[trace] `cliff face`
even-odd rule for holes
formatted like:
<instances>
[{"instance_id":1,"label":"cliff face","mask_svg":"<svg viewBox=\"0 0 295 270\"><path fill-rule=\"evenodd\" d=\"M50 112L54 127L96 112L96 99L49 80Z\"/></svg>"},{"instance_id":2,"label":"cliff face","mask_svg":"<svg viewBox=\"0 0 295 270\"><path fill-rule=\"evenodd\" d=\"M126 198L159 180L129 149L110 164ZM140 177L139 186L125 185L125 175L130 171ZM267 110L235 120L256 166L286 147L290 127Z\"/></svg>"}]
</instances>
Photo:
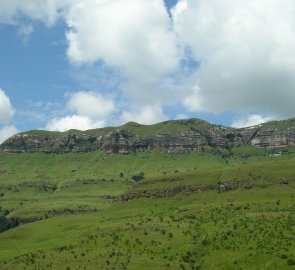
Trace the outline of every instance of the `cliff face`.
<instances>
[{"instance_id":1,"label":"cliff face","mask_svg":"<svg viewBox=\"0 0 295 270\"><path fill-rule=\"evenodd\" d=\"M194 119L189 120L169 121L152 126L144 126L133 123L130 123L118 128L109 128L82 132L80 131L71 131L63 133L58 133L31 131L30 132L17 134L5 141L0 147L0 151L15 153L30 152L64 153L75 152L86 152L102 150L109 154L126 154L143 149L164 149L184 151L187 149L196 149L207 146L218 148L239 147L247 145L262 148L277 148L291 146L295 146L295 120L290 121L290 126L279 124L282 122L270 122L274 124L268 124L241 129L237 129L213 125L203 121Z\"/></svg>"}]
</instances>

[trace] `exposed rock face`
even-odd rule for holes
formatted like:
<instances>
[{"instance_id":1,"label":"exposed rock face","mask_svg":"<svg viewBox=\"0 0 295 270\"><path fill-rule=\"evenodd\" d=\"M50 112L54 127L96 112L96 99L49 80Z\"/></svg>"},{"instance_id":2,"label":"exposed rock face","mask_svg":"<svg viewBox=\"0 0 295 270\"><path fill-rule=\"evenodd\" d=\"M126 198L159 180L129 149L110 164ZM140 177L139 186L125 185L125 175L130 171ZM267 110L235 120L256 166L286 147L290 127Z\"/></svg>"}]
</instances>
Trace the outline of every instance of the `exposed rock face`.
<instances>
[{"instance_id":1,"label":"exposed rock face","mask_svg":"<svg viewBox=\"0 0 295 270\"><path fill-rule=\"evenodd\" d=\"M248 128L240 129L211 125L203 121L190 119L192 120L174 121L174 131L168 129L163 130L171 121L161 123L158 130L145 136L143 130L147 130L146 126L135 125L118 128L119 129L112 128L81 132L82 131L74 131L63 133L37 132L30 132L17 134L5 141L0 147L0 151L13 153L30 152L66 153L73 152L86 152L102 150L109 154L126 154L144 149L167 149L171 152L175 152L183 153L193 149L197 149L208 146L216 148L220 148L239 147L247 145L262 148L275 148L291 146L295 146L295 120L294 126L289 126L285 128L258 126ZM150 128L156 127L152 125Z\"/></svg>"},{"instance_id":2,"label":"exposed rock face","mask_svg":"<svg viewBox=\"0 0 295 270\"><path fill-rule=\"evenodd\" d=\"M206 140L205 136L193 131L189 131L187 132L183 132L181 133L177 136L173 136L169 134L157 134L157 135L153 137L140 140L136 140L133 145L134 150L135 149L150 149L157 148L161 149L174 148L200 148L200 147L208 145L208 141Z\"/></svg>"},{"instance_id":3,"label":"exposed rock face","mask_svg":"<svg viewBox=\"0 0 295 270\"><path fill-rule=\"evenodd\" d=\"M211 190L217 190L220 192L226 192L230 190L243 189L248 189L252 188L248 184L236 182L230 182L220 185L216 184L200 185L179 185L171 187L166 187L155 189L147 189L133 190L122 195L118 197L118 200L125 201L129 201L141 198L146 198L151 199L158 198L171 197L176 195L180 193L200 193ZM182 209L181 212L187 211L186 209Z\"/></svg>"},{"instance_id":4,"label":"exposed rock face","mask_svg":"<svg viewBox=\"0 0 295 270\"><path fill-rule=\"evenodd\" d=\"M121 131L117 131L109 133L107 135L100 138L101 143L101 147L96 148L99 149L101 148L103 150L108 154L118 153L121 154L127 154L133 150L133 146L129 144L129 140L133 138L133 134L130 133L123 130Z\"/></svg>"},{"instance_id":5,"label":"exposed rock face","mask_svg":"<svg viewBox=\"0 0 295 270\"><path fill-rule=\"evenodd\" d=\"M266 129L265 131L261 132L258 131L255 137L251 140L251 144L252 146L261 147L284 147L288 146L288 139L287 141L288 136L289 135L281 130L275 129Z\"/></svg>"},{"instance_id":6,"label":"exposed rock face","mask_svg":"<svg viewBox=\"0 0 295 270\"><path fill-rule=\"evenodd\" d=\"M39 135L29 134L23 133L25 134L17 134L12 137L2 144L0 148L2 151L9 152L19 153L24 152L37 152L39 151L52 153L75 152L82 152L95 151L101 147L101 143L99 139L95 137L84 134L73 134L61 137L54 137Z\"/></svg>"}]
</instances>

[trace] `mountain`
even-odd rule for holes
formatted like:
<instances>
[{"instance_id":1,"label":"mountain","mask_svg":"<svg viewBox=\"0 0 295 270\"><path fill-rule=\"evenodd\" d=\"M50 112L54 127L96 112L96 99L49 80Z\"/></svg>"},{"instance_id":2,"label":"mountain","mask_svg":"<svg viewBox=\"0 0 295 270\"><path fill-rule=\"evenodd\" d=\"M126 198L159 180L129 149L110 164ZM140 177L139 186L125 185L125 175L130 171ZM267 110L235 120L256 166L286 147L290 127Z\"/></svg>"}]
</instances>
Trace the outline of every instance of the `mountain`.
<instances>
[{"instance_id":1,"label":"mountain","mask_svg":"<svg viewBox=\"0 0 295 270\"><path fill-rule=\"evenodd\" d=\"M43 269L103 269L154 270L173 269L218 269L222 270L255 269L276 270L295 269L295 166L295 147L286 147L294 144L294 119L267 123L257 126L239 129L213 125L198 119L166 121L149 127L131 122L122 126L85 131L72 130L64 132L31 131L15 135L1 145L0 158L0 270Z\"/></svg>"},{"instance_id":2,"label":"mountain","mask_svg":"<svg viewBox=\"0 0 295 270\"><path fill-rule=\"evenodd\" d=\"M218 125L214 125L199 119L177 120L167 121L153 125L142 125L132 122L126 124L118 127L110 127L85 131L74 130L70 130L66 132L54 132L35 130L17 134L5 141L0 147L0 151L13 153L30 152L64 153L75 152L88 152L102 150L109 154L126 154L138 151L144 149L167 149L178 152L187 151L204 147L223 148L228 148L246 146L251 146L261 148L277 148L291 146L295 146L295 118L282 121L274 121L259 125L250 127L237 129Z\"/></svg>"}]
</instances>

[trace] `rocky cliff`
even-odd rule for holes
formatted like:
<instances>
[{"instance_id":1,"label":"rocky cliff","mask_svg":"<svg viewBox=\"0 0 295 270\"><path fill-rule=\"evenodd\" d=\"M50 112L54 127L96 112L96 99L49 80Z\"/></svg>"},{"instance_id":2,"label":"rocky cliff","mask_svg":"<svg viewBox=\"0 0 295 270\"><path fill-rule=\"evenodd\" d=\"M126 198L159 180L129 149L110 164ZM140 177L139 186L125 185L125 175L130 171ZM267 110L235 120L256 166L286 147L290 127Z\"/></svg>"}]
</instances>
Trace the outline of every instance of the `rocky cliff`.
<instances>
[{"instance_id":1,"label":"rocky cliff","mask_svg":"<svg viewBox=\"0 0 295 270\"><path fill-rule=\"evenodd\" d=\"M239 129L210 124L204 121L196 119L191 119L187 120L180 120L168 121L150 126L140 125L136 123L128 123L123 126L115 128L108 128L85 131L71 130L65 133L41 131L31 131L17 134L10 138L0 145L0 151L13 153L30 152L65 153L74 152L86 152L102 150L109 154L116 154L114 153L126 154L144 149L169 149L169 151L182 151L202 148L202 147L225 148L248 146L263 148L281 148L291 146L295 146L295 119L291 119L283 121L270 122L262 125Z\"/></svg>"}]
</instances>

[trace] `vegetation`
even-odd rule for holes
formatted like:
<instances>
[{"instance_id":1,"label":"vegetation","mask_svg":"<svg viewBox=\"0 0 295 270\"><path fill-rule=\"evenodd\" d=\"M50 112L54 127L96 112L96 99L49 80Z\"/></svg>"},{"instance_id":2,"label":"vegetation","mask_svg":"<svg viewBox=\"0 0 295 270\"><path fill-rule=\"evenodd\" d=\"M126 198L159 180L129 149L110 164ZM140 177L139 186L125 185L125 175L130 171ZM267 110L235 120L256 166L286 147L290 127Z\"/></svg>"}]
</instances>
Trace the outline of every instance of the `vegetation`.
<instances>
[{"instance_id":1,"label":"vegetation","mask_svg":"<svg viewBox=\"0 0 295 270\"><path fill-rule=\"evenodd\" d=\"M224 150L204 149L184 155L170 154L164 151L144 151L129 155L120 155L108 156L101 152L59 155L38 153L14 154L0 153L0 229L5 232L0 233L0 269L97 269L98 264L101 269L268 269L295 269L295 186L294 149L276 150L281 155L274 155L272 151L244 147Z\"/></svg>"},{"instance_id":2,"label":"vegetation","mask_svg":"<svg viewBox=\"0 0 295 270\"><path fill-rule=\"evenodd\" d=\"M133 180L137 182L143 179L144 179L144 172L141 172L137 175L135 175L131 177L132 179Z\"/></svg>"},{"instance_id":3,"label":"vegetation","mask_svg":"<svg viewBox=\"0 0 295 270\"><path fill-rule=\"evenodd\" d=\"M43 135L47 136L60 137L65 135L63 134L81 133L85 133L95 135L100 135L117 130L118 129L122 129L128 131L133 132L139 135L139 137L147 137L159 133L165 133L178 134L179 132L187 130L188 127L196 129L201 130L211 127L211 124L203 120L199 119L190 119L188 120L172 120L159 123L152 125L144 125L133 122L129 122L121 126L117 127L109 127L103 128L84 131L75 130L71 130L64 132L56 132L41 130L34 130L26 132L26 134Z\"/></svg>"}]
</instances>

